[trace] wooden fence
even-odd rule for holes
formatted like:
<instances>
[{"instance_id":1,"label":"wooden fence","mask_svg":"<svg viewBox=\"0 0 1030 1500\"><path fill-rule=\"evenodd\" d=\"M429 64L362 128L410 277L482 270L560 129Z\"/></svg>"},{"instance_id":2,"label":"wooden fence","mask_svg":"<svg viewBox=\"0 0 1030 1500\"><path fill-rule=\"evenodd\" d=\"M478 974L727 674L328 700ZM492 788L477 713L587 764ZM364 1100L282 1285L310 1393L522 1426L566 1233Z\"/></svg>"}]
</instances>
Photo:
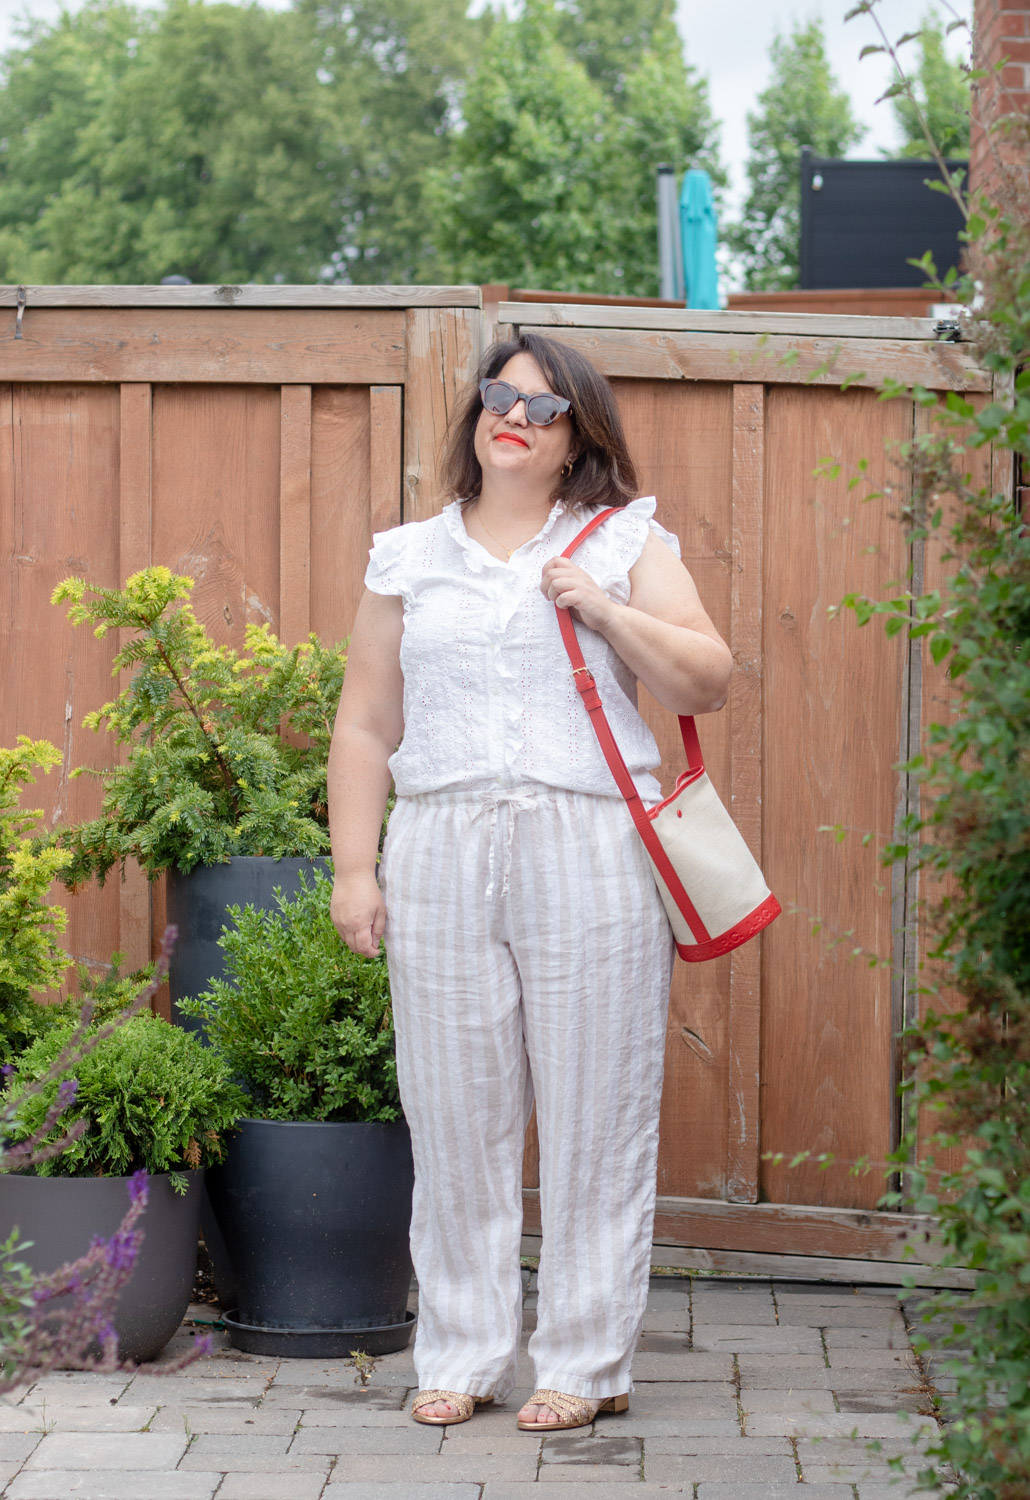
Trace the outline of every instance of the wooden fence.
<instances>
[{"instance_id":1,"label":"wooden fence","mask_svg":"<svg viewBox=\"0 0 1030 1500\"><path fill-rule=\"evenodd\" d=\"M920 1219L875 1211L883 1174L851 1175L850 1162L883 1159L898 1137L899 1028L918 1006L914 942L906 927L912 882L879 866L875 844L890 835L913 792L898 771L915 723L933 715L933 691L915 652L827 611L850 589L876 592L911 561L896 516L905 498L906 476L884 449L913 437L922 413L905 400L879 401L874 387L885 376L989 400L990 379L958 344L936 342L929 320L506 303L497 308L497 335L519 326L559 332L613 380L646 493L653 493L737 662L730 705L701 726L709 767L787 911L762 939L709 966L678 966L669 1025L655 1256L666 1263L808 1271L893 1280L905 1243L932 1262ZM371 532L438 509L435 458L453 401L492 333L475 288L226 288L30 288L19 319L16 288L0 289L1 442L0 627L4 633L0 744L22 732L58 742L65 762L38 790L49 820L82 818L96 805L96 784L66 775L72 766L105 764L110 747L80 727L83 714L109 697L112 645L70 628L48 599L56 582L74 572L111 586L152 561L196 578L196 611L219 640L240 644L245 623L266 620L290 643L314 629L327 641L345 637L353 616ZM125 881L73 899L68 944L75 954L101 960L117 947L142 960L162 927L162 896L131 870ZM832 1169L790 1168L763 1158L807 1149L836 1155ZM645 701L672 774L678 769L671 720ZM868 483L890 497L865 505L846 482L865 460ZM533 1186L525 1192L529 1247L538 1211ZM854 830L843 844L818 831L823 824ZM838 478L813 476L826 459L841 464Z\"/></svg>"}]
</instances>

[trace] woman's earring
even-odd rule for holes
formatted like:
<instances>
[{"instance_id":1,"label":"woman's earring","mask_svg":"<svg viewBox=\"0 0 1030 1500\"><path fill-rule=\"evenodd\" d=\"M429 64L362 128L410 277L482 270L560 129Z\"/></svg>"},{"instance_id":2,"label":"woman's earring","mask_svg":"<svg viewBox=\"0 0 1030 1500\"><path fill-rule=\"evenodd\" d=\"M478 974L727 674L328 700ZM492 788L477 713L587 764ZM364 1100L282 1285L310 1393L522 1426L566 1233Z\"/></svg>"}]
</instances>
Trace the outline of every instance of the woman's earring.
<instances>
[{"instance_id":1,"label":"woman's earring","mask_svg":"<svg viewBox=\"0 0 1030 1500\"><path fill-rule=\"evenodd\" d=\"M561 476L565 479L571 477L573 470L573 461L571 457L566 459L566 461L561 470Z\"/></svg>"}]
</instances>

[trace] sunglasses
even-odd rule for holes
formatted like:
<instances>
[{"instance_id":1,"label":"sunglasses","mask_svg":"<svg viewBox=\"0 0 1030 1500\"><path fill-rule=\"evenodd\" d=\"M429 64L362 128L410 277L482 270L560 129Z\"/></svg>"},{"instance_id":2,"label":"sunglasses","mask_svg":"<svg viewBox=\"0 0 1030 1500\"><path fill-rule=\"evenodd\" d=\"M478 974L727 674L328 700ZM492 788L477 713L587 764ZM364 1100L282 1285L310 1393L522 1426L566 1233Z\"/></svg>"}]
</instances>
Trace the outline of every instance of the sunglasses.
<instances>
[{"instance_id":1,"label":"sunglasses","mask_svg":"<svg viewBox=\"0 0 1030 1500\"><path fill-rule=\"evenodd\" d=\"M507 414L520 399L524 403L527 420L533 425L544 427L551 424L561 415L571 411L571 402L567 399L548 393L531 395L517 390L514 386L502 380L485 378L480 383L479 389L483 407L489 412L499 415Z\"/></svg>"}]
</instances>

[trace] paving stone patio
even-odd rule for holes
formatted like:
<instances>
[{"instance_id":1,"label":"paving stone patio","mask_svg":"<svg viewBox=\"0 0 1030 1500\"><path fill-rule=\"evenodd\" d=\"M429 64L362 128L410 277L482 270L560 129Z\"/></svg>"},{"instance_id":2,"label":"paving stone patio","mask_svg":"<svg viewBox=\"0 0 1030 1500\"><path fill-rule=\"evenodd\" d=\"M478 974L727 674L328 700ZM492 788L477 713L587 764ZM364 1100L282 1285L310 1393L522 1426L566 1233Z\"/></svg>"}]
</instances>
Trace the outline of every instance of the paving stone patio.
<instances>
[{"instance_id":1,"label":"paving stone patio","mask_svg":"<svg viewBox=\"0 0 1030 1500\"><path fill-rule=\"evenodd\" d=\"M518 1432L513 1416L533 1385L524 1345L517 1390L504 1407L481 1409L469 1423L443 1430L414 1424L406 1411L416 1384L409 1351L379 1359L365 1389L345 1361L271 1360L239 1354L216 1332L214 1352L178 1373L56 1374L25 1387L0 1404L0 1492L5 1500L285 1500L625 1500L780 1500L896 1500L913 1493L920 1449L934 1430L932 1390L910 1345L904 1295L896 1288L816 1284L749 1278L652 1277L630 1412L599 1418L590 1429L547 1436ZM188 1348L199 1327L187 1321L162 1360L168 1366ZM534 1278L526 1274L526 1322L534 1321ZM218 1315L207 1306L190 1309L200 1319Z\"/></svg>"}]
</instances>

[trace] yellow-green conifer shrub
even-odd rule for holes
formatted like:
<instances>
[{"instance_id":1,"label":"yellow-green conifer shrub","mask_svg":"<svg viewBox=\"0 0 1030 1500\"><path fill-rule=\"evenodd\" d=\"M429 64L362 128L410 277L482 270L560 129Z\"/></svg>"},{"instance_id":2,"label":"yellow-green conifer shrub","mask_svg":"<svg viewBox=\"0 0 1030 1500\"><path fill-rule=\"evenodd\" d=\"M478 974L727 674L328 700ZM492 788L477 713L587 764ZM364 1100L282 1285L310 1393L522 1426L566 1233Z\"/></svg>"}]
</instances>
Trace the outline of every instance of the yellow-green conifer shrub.
<instances>
[{"instance_id":1,"label":"yellow-green conifer shrub","mask_svg":"<svg viewBox=\"0 0 1030 1500\"><path fill-rule=\"evenodd\" d=\"M67 603L72 624L92 624L99 639L116 629L129 636L114 658L114 672L130 671L131 685L84 719L87 728L109 732L128 751L122 761L96 773L104 787L100 816L61 832L60 842L71 856L63 877L74 888L93 877L102 883L112 868L132 857L152 877L173 866L183 873L239 855L312 858L329 849L326 776L329 746L346 660L342 646L323 647L314 635L290 649L264 625L247 626L243 652L216 644L188 604L194 581L157 565L130 576L122 589L101 589L80 578L67 578L54 590L53 603Z\"/></svg>"},{"instance_id":2,"label":"yellow-green conifer shrub","mask_svg":"<svg viewBox=\"0 0 1030 1500\"><path fill-rule=\"evenodd\" d=\"M71 961L58 942L68 920L65 911L49 899L52 882L71 863L72 854L45 842L38 827L42 812L21 807L22 788L35 782L35 771L47 772L62 760L58 748L46 741L20 736L15 748L0 747L0 1062L5 1063L34 1036L35 995L59 985Z\"/></svg>"}]
</instances>

